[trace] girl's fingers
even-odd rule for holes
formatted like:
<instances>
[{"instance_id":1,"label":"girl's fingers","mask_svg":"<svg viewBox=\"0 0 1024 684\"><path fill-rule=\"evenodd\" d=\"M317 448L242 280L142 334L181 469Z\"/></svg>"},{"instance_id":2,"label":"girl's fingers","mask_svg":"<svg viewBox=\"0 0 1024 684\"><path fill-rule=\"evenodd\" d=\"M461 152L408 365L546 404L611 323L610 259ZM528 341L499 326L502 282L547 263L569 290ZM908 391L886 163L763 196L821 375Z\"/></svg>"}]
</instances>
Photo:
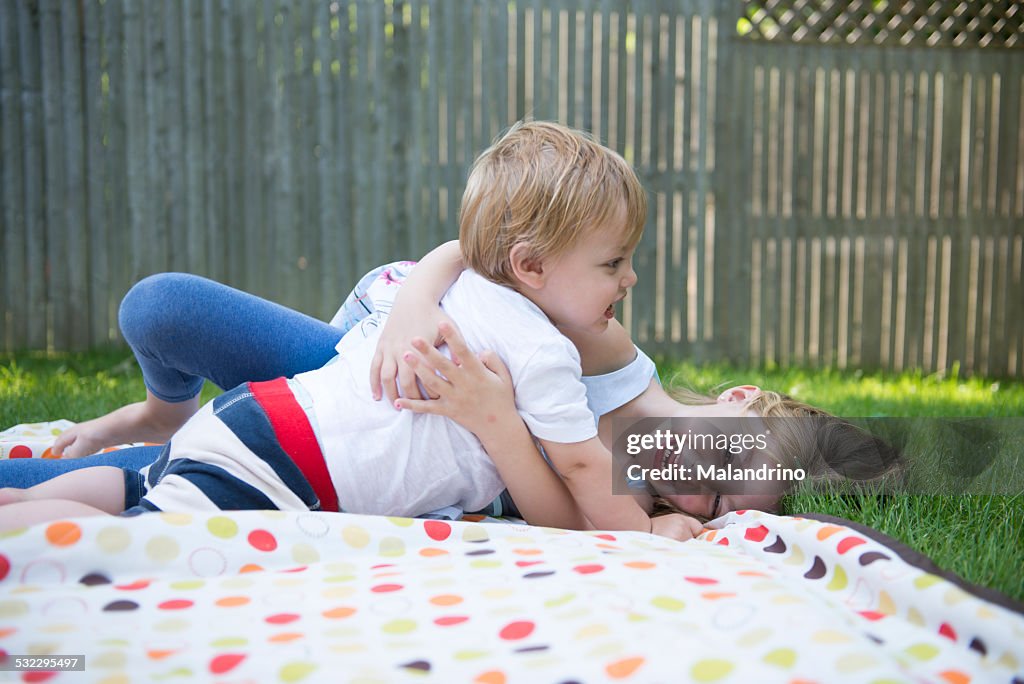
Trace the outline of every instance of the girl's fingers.
<instances>
[{"instance_id":1,"label":"girl's fingers","mask_svg":"<svg viewBox=\"0 0 1024 684\"><path fill-rule=\"evenodd\" d=\"M490 371L499 377L503 381L511 382L511 375L507 367L498 355L490 349L481 353L478 358L483 365Z\"/></svg>"},{"instance_id":2,"label":"girl's fingers","mask_svg":"<svg viewBox=\"0 0 1024 684\"><path fill-rule=\"evenodd\" d=\"M369 382L370 380L371 395L374 400L379 400L381 397L381 380L380 376L383 360L383 356L379 350L374 354L371 364Z\"/></svg>"},{"instance_id":3,"label":"girl's fingers","mask_svg":"<svg viewBox=\"0 0 1024 684\"><path fill-rule=\"evenodd\" d=\"M432 369L447 377L452 375L458 367L452 360L447 357L436 348L428 344L421 338L415 338L412 343L413 346L419 354L424 363Z\"/></svg>"},{"instance_id":4,"label":"girl's fingers","mask_svg":"<svg viewBox=\"0 0 1024 684\"><path fill-rule=\"evenodd\" d=\"M396 382L398 371L397 363L389 359L382 362L378 381L381 385L381 391L389 401L393 401L398 398L398 394Z\"/></svg>"},{"instance_id":5,"label":"girl's fingers","mask_svg":"<svg viewBox=\"0 0 1024 684\"><path fill-rule=\"evenodd\" d=\"M458 358L465 362L474 356L470 350L461 334L454 325L445 321L440 323L438 327L439 333L448 345L453 357Z\"/></svg>"},{"instance_id":6,"label":"girl's fingers","mask_svg":"<svg viewBox=\"0 0 1024 684\"><path fill-rule=\"evenodd\" d=\"M402 397L396 400L393 404L397 409L408 410L418 413L433 414L439 414L443 415L440 404L434 400L410 399Z\"/></svg>"},{"instance_id":7,"label":"girl's fingers","mask_svg":"<svg viewBox=\"0 0 1024 684\"><path fill-rule=\"evenodd\" d=\"M421 396L420 390L417 384L417 376L413 369L407 364L398 368L398 383L403 396L411 398L426 398Z\"/></svg>"},{"instance_id":8,"label":"girl's fingers","mask_svg":"<svg viewBox=\"0 0 1024 684\"><path fill-rule=\"evenodd\" d=\"M415 375L420 381L431 397L435 398L439 396L444 387L448 383L445 379L438 375L432 367L421 358L410 352L408 352L402 357L406 364L411 368ZM406 398L410 399L414 399L420 395L418 391L414 394L406 394Z\"/></svg>"}]
</instances>

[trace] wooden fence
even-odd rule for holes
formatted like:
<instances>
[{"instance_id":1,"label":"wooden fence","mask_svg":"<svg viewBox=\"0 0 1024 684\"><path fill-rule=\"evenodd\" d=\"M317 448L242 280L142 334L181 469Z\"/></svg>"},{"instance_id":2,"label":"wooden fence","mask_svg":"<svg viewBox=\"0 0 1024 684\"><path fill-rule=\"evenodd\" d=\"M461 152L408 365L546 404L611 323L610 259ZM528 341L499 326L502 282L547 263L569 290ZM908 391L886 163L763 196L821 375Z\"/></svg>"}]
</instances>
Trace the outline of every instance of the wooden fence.
<instances>
[{"instance_id":1,"label":"wooden fence","mask_svg":"<svg viewBox=\"0 0 1024 684\"><path fill-rule=\"evenodd\" d=\"M117 302L132 284L150 273L176 269L205 275L327 318L362 272L382 261L416 256L457 233L457 209L468 165L496 134L521 117L550 118L590 130L632 162L650 193L652 210L636 265L641 277L623 319L648 351L701 360L971 372L1024 377L1024 103L1021 10L1011 2L970 3L977 14L942 16L944 3L919 2L921 21L905 17L908 3L753 0L334 0L192 0L0 0L0 232L3 236L0 344L6 349L79 349L118 341Z\"/></svg>"}]
</instances>

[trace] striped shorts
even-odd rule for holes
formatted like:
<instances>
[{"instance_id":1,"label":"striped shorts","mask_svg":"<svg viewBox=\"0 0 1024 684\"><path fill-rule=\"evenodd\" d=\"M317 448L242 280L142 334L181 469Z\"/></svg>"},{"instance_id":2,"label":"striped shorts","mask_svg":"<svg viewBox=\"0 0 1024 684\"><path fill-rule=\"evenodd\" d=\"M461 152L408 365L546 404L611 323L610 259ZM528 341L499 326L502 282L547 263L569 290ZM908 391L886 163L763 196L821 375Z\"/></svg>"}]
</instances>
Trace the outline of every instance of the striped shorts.
<instances>
[{"instance_id":1,"label":"striped shorts","mask_svg":"<svg viewBox=\"0 0 1024 684\"><path fill-rule=\"evenodd\" d=\"M339 511L337 497L314 431L305 412L284 377L272 381L245 383L219 396L201 408L167 443L157 461L141 472L125 471L125 514L132 515L148 511L281 510L299 511L314 510Z\"/></svg>"}]
</instances>

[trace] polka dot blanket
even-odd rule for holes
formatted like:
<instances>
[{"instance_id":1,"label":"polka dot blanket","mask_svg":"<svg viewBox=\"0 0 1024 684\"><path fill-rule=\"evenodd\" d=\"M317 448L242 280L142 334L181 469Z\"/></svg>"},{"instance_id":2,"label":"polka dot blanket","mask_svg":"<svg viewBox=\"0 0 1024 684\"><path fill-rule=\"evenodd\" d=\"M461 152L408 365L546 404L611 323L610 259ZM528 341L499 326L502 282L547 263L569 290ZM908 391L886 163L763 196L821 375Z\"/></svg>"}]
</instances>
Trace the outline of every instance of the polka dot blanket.
<instances>
[{"instance_id":1,"label":"polka dot blanket","mask_svg":"<svg viewBox=\"0 0 1024 684\"><path fill-rule=\"evenodd\" d=\"M0 459L41 458L55 458L51 451L55 438L76 423L66 420L59 420L47 422L19 424L0 432Z\"/></svg>"},{"instance_id":2,"label":"polka dot blanket","mask_svg":"<svg viewBox=\"0 0 1024 684\"><path fill-rule=\"evenodd\" d=\"M345 514L249 512L151 515L128 518L83 518L33 526L0 537L0 649L7 654L84 654L84 673L0 672L10 681L169 682L627 682L948 682L1012 682L1024 679L1024 618L1010 601L986 600L958 584L903 559L899 546L850 525L747 511L727 514L698 539L680 543L637 532L573 532L521 525L390 518Z\"/></svg>"}]
</instances>

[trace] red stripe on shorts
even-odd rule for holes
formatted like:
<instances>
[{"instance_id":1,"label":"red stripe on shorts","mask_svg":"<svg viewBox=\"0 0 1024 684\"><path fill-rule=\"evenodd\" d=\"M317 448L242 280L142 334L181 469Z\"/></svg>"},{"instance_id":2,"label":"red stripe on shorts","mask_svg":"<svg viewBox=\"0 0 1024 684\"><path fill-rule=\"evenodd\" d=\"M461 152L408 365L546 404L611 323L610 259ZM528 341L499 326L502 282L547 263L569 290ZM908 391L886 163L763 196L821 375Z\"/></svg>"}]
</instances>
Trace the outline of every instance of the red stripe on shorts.
<instances>
[{"instance_id":1,"label":"red stripe on shorts","mask_svg":"<svg viewBox=\"0 0 1024 684\"><path fill-rule=\"evenodd\" d=\"M248 383L249 389L267 416L277 439L283 449L292 459L309 482L320 501L322 511L339 512L337 497L322 453L311 425L305 412L296 400L284 377L269 381Z\"/></svg>"}]
</instances>

